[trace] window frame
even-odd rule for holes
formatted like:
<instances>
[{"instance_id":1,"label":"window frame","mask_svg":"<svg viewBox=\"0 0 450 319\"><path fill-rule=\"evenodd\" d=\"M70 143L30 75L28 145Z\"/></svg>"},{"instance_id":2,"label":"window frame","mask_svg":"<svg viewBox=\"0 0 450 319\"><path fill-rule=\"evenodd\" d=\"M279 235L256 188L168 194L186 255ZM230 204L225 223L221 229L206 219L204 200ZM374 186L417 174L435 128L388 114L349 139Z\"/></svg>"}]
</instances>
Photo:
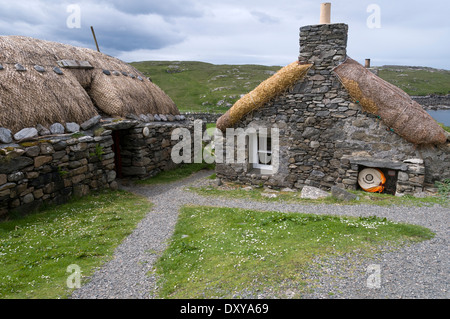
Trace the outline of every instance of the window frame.
<instances>
[{"instance_id":1,"label":"window frame","mask_svg":"<svg viewBox=\"0 0 450 319\"><path fill-rule=\"evenodd\" d=\"M251 133L249 136L249 162L254 169L259 169L263 173L267 174L271 174L273 170L273 149L272 151L273 146L271 137L270 133L258 131L260 132ZM260 158L260 154L270 154L270 164L262 164ZM265 146L261 147L261 141L266 141Z\"/></svg>"}]
</instances>

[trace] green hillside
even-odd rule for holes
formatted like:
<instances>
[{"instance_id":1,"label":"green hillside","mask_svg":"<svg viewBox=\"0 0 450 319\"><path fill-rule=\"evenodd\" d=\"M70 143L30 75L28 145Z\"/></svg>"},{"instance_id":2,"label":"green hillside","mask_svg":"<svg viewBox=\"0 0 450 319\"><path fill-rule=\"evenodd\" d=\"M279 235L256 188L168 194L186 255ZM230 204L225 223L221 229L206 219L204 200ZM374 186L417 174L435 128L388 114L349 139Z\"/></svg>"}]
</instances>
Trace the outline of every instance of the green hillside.
<instances>
[{"instance_id":1,"label":"green hillside","mask_svg":"<svg viewBox=\"0 0 450 319\"><path fill-rule=\"evenodd\" d=\"M423 67L395 66L384 66L376 68L379 70L378 75L385 80L397 86L410 95L421 96L433 94L442 95L450 94L450 70L440 70L431 68Z\"/></svg>"},{"instance_id":2,"label":"green hillside","mask_svg":"<svg viewBox=\"0 0 450 319\"><path fill-rule=\"evenodd\" d=\"M146 62L135 62L131 64L146 75L172 98L181 111L199 111L218 112L223 113L240 98L241 94L245 94L253 89L263 81L275 73L280 67L279 66L245 65L217 65L200 62L190 62L148 61Z\"/></svg>"},{"instance_id":3,"label":"green hillside","mask_svg":"<svg viewBox=\"0 0 450 319\"><path fill-rule=\"evenodd\" d=\"M249 92L282 67L280 66L244 65L218 65L201 62L177 61L147 61L130 63L135 67L149 77L171 97L182 112L192 111L197 112L224 112L239 99L241 95ZM446 94L450 93L450 71L421 67L390 66L378 67L380 77L404 90L411 95Z\"/></svg>"}]
</instances>

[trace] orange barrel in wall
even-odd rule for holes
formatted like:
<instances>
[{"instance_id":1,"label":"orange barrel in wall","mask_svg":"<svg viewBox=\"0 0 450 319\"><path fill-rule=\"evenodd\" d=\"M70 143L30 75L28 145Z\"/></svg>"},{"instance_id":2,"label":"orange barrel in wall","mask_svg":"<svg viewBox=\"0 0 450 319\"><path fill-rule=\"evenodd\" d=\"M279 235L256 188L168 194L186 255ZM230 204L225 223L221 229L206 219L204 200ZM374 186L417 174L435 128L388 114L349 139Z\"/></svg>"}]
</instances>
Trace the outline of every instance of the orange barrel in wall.
<instances>
[{"instance_id":1,"label":"orange barrel in wall","mask_svg":"<svg viewBox=\"0 0 450 319\"><path fill-rule=\"evenodd\" d=\"M363 190L365 191L374 193L377 192L381 193L385 187L386 179L382 171L378 169L374 168L365 168L359 173L358 178L358 183Z\"/></svg>"}]
</instances>

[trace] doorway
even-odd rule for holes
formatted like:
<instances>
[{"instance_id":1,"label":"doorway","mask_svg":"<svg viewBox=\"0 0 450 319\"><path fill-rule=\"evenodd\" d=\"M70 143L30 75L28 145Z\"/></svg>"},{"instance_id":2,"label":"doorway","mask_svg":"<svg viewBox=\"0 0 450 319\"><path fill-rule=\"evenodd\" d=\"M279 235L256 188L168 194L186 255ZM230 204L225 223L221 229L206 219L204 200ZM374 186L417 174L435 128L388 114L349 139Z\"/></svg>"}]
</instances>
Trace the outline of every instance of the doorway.
<instances>
[{"instance_id":1,"label":"doorway","mask_svg":"<svg viewBox=\"0 0 450 319\"><path fill-rule=\"evenodd\" d=\"M123 178L122 162L121 149L121 142L123 135L123 131L121 130L116 130L112 132L113 144L113 149L115 156L114 154L115 169L117 178Z\"/></svg>"}]
</instances>

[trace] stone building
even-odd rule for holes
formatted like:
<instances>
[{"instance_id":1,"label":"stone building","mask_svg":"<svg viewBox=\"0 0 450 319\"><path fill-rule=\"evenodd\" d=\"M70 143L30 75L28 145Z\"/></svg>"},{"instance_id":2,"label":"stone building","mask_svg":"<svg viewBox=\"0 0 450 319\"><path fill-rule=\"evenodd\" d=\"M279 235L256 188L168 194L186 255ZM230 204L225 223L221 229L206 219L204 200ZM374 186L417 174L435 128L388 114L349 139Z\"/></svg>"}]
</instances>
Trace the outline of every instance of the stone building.
<instances>
[{"instance_id":1,"label":"stone building","mask_svg":"<svg viewBox=\"0 0 450 319\"><path fill-rule=\"evenodd\" d=\"M27 212L45 203L63 203L72 196L84 196L91 190L117 187L116 177L145 178L174 167L175 163L171 159L171 148L178 142L171 139L171 132L178 127L193 130L193 122L185 120L172 100L148 78L129 65L115 58L88 49L23 37L5 36L0 39L0 219L7 218L11 211Z\"/></svg>"},{"instance_id":2,"label":"stone building","mask_svg":"<svg viewBox=\"0 0 450 319\"><path fill-rule=\"evenodd\" d=\"M247 102L238 102L217 121L217 127L225 133L228 128L238 129L259 128L264 135L248 134L244 150L245 162L231 161L216 164L216 175L223 180L272 187L302 188L306 185L327 189L336 185L346 189L361 189L358 179L365 168L377 168L385 176L384 192L398 195L423 193L434 186L435 181L450 178L450 146L448 134L415 102L404 92L379 78L347 55L347 24L318 24L300 28L300 55L297 63L268 79L244 98ZM278 128L276 150L270 132L272 128ZM283 80L284 72L290 74L293 81ZM274 89L280 82L285 87ZM267 91L269 98L261 99ZM261 152L270 156L258 156Z\"/></svg>"}]
</instances>

